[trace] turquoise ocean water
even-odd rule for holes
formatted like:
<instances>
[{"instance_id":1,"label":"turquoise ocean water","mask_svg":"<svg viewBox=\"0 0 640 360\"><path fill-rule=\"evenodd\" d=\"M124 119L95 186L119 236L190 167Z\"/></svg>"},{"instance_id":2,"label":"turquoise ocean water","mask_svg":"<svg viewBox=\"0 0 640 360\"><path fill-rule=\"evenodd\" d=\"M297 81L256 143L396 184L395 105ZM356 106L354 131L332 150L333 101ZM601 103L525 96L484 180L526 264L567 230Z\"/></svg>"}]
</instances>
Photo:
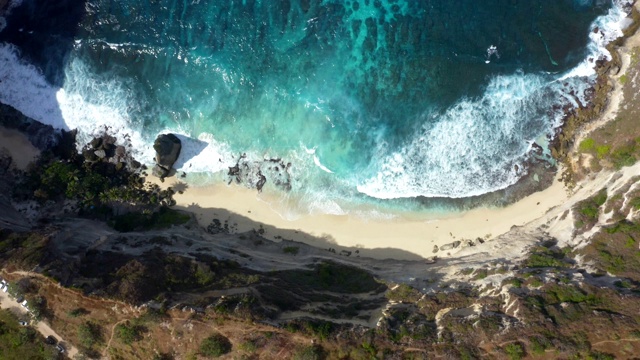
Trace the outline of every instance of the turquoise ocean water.
<instances>
[{"instance_id":1,"label":"turquoise ocean water","mask_svg":"<svg viewBox=\"0 0 640 360\"><path fill-rule=\"evenodd\" d=\"M467 197L498 190L515 183L526 171L525 163L533 141L544 145L562 120L561 105L580 105L592 79L594 61L608 56L602 45L620 34L626 2L598 0L456 0L289 0L277 1L255 0L62 0L54 3L43 0L13 1L0 23L0 100L41 121L62 128L79 128L83 140L109 125L123 139L126 132L139 157L150 162L153 154L149 146L160 131L181 133L185 147L178 168L191 173L206 173L210 181L220 181L242 153L268 178L266 189L298 200L300 211L341 213L360 203L398 204L397 200L421 197ZM276 187L275 177L261 160L277 158L290 163L291 191Z\"/></svg>"}]
</instances>

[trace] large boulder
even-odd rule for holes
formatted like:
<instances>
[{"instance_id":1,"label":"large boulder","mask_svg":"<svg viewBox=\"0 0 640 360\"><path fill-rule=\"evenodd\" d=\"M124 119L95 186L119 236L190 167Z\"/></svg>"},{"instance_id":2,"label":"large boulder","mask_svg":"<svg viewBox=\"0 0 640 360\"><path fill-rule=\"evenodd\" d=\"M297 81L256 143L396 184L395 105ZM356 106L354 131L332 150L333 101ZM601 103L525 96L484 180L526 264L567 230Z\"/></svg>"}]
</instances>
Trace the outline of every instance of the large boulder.
<instances>
[{"instance_id":1,"label":"large boulder","mask_svg":"<svg viewBox=\"0 0 640 360\"><path fill-rule=\"evenodd\" d=\"M163 177L167 176L170 172L180 153L181 149L181 141L175 134L161 134L156 139L153 146L156 153L155 159L157 166L165 170Z\"/></svg>"}]
</instances>

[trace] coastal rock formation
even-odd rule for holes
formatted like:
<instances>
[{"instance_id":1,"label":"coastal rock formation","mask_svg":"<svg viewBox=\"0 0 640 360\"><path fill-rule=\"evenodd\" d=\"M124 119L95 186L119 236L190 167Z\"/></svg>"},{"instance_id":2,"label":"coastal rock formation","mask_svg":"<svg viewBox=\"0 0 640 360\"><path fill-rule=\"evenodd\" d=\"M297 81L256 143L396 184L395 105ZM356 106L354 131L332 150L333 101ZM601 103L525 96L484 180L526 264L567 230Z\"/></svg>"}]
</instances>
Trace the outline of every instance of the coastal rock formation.
<instances>
[{"instance_id":1,"label":"coastal rock formation","mask_svg":"<svg viewBox=\"0 0 640 360\"><path fill-rule=\"evenodd\" d=\"M172 168L177 159L180 154L182 145L180 140L176 135L169 133L171 134L161 134L156 139L153 146L156 153L155 159L156 165L153 170L154 175L162 179L170 174Z\"/></svg>"},{"instance_id":2,"label":"coastal rock formation","mask_svg":"<svg viewBox=\"0 0 640 360\"><path fill-rule=\"evenodd\" d=\"M111 129L105 128L105 133L94 138L82 148L81 152L84 162L93 165L98 163L111 164L114 170L118 171L126 166L129 170L134 171L140 168L141 164L133 158L127 148L132 146L128 143L127 147L120 145L116 145L118 140L107 132ZM73 158L73 155L69 155L68 158Z\"/></svg>"},{"instance_id":3,"label":"coastal rock formation","mask_svg":"<svg viewBox=\"0 0 640 360\"><path fill-rule=\"evenodd\" d=\"M281 158L249 159L246 153L239 156L235 165L230 167L227 173L229 184L234 181L238 184L243 184L250 188L255 188L260 192L268 181L273 184L278 188L285 191L291 190L291 175L290 173L291 163L285 163Z\"/></svg>"}]
</instances>

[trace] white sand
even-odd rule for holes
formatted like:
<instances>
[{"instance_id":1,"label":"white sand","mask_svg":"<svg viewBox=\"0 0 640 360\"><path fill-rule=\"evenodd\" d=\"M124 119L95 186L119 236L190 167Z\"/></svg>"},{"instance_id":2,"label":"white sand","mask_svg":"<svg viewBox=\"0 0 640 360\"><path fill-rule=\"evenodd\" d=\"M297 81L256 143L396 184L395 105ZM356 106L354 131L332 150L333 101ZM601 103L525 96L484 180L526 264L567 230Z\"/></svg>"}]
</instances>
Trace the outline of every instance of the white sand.
<instances>
[{"instance_id":1,"label":"white sand","mask_svg":"<svg viewBox=\"0 0 640 360\"><path fill-rule=\"evenodd\" d=\"M483 238L492 238L507 232L514 226L520 226L539 218L552 208L563 203L568 197L563 185L557 178L549 189L533 194L505 208L481 208L445 217L422 216L418 218L416 214L398 214L396 218L369 220L356 215L302 215L293 220L283 219L275 205L280 201L272 196L238 186L217 185L189 188L182 194L174 195L179 207L195 213L200 224L206 227L215 217L223 222L227 220L234 231L243 232L263 227L267 238L277 240L281 237L285 239L300 241L323 248L329 248L359 250L360 255L381 258L415 259L421 257L446 256L448 251L433 252L434 245L441 246L457 240ZM167 187L181 181L170 177L162 186ZM157 179L149 178L152 182L160 184Z\"/></svg>"}]
</instances>

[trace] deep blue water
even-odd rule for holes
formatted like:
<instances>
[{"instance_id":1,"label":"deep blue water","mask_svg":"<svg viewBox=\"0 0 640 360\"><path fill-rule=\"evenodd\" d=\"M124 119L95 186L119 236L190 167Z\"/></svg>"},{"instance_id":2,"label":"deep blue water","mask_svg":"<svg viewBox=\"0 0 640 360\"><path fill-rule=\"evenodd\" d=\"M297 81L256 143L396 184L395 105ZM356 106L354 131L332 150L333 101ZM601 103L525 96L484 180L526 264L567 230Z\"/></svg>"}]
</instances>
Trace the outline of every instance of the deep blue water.
<instances>
[{"instance_id":1,"label":"deep blue water","mask_svg":"<svg viewBox=\"0 0 640 360\"><path fill-rule=\"evenodd\" d=\"M51 101L60 105L43 117L57 113L67 127L79 127L89 134L105 123L139 135L137 147L150 143L160 131L176 131L208 143L196 142L188 148L181 164L186 171L217 171L233 164L240 153L247 153L250 158L281 157L292 164L293 192L312 203L328 198L338 202L422 196L464 197L494 191L514 183L523 173L522 166L531 142L542 140L552 134L561 114L551 111L553 104L566 103L568 91L583 92L587 78L573 77L560 79L595 52L589 37L596 19L613 8L610 0L458 0L454 1L432 0L281 0L119 0L57 1L25 0L6 17L7 27L0 32L0 41L15 44L23 59L37 66L54 90L62 86L65 96L49 95ZM488 56L489 47L495 46L496 53Z\"/></svg>"}]
</instances>

